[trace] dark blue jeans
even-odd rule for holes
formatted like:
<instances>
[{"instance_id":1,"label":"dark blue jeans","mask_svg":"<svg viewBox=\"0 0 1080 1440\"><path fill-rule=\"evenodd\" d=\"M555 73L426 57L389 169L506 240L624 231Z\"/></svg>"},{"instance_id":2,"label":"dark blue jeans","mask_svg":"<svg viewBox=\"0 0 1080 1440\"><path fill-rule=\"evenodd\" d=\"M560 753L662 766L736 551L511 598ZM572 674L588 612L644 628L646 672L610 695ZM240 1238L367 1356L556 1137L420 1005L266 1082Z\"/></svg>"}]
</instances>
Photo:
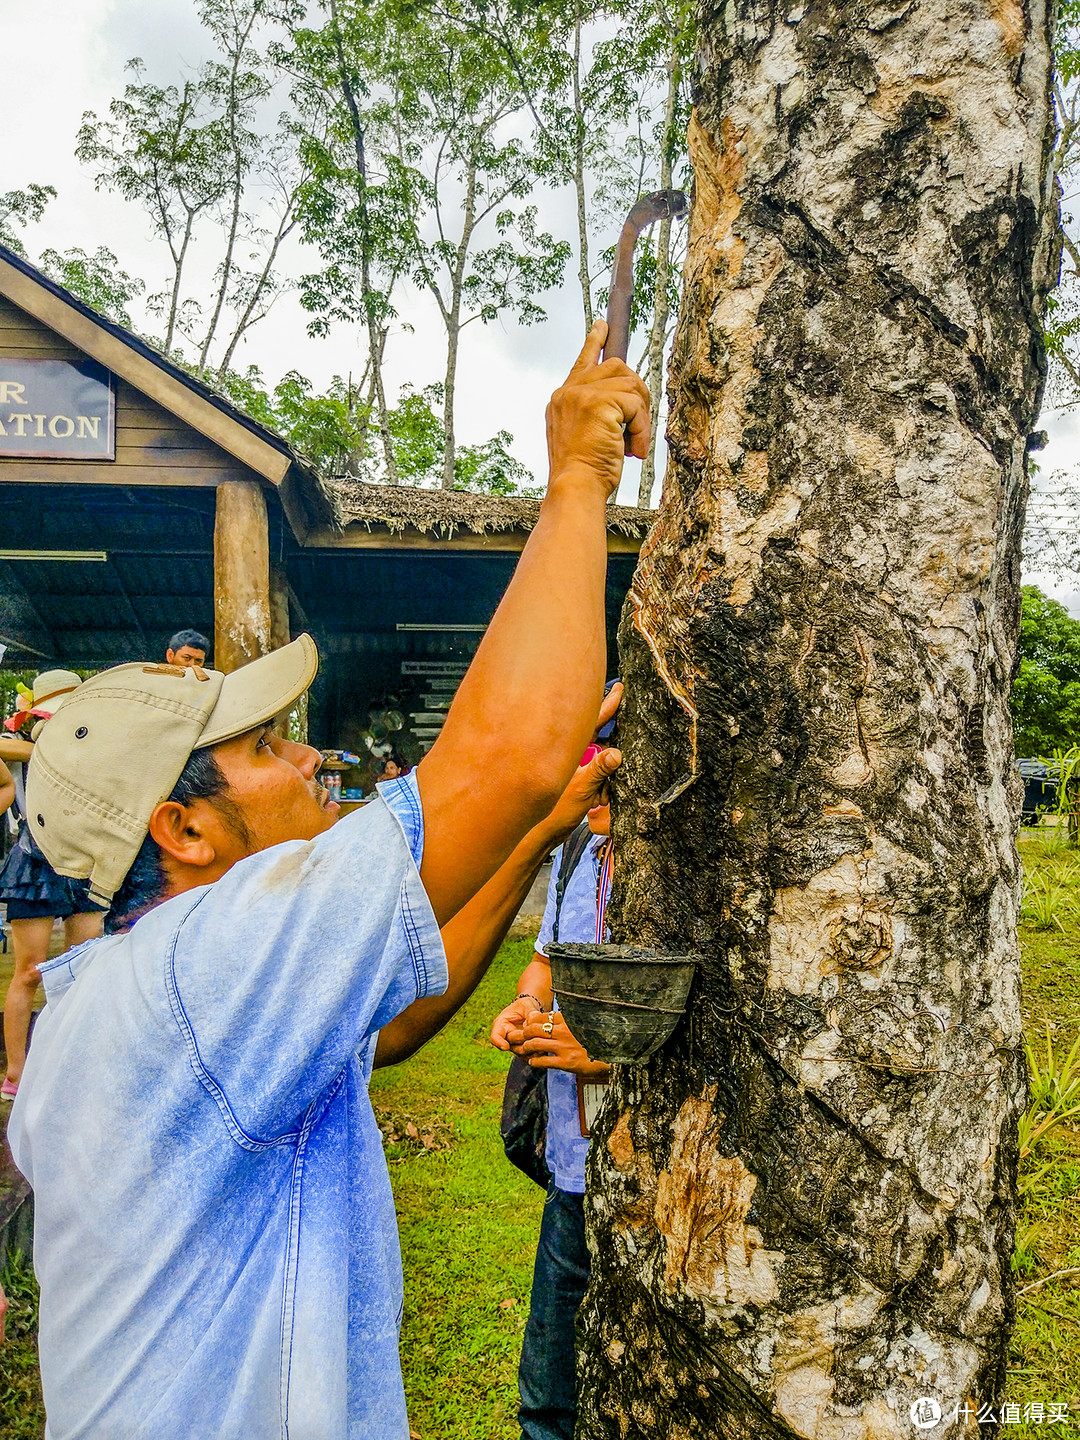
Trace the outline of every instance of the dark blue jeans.
<instances>
[{"instance_id":1,"label":"dark blue jeans","mask_svg":"<svg viewBox=\"0 0 1080 1440\"><path fill-rule=\"evenodd\" d=\"M518 1417L523 1436L530 1440L573 1440L576 1413L575 1316L589 1282L590 1264L585 1237L584 1196L559 1190L552 1182L545 1203L536 1258L529 1316L526 1326L519 1369L520 1407Z\"/></svg>"}]
</instances>

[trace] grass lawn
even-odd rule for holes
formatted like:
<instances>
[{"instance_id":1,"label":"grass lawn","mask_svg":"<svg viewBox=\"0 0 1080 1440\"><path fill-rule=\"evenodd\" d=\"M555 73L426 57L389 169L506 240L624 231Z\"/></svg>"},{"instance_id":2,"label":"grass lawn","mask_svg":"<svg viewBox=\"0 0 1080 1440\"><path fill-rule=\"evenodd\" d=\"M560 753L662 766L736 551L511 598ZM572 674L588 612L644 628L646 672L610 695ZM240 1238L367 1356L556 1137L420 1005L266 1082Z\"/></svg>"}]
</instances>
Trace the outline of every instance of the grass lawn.
<instances>
[{"instance_id":1,"label":"grass lawn","mask_svg":"<svg viewBox=\"0 0 1080 1440\"><path fill-rule=\"evenodd\" d=\"M371 1095L384 1132L400 1222L406 1293L402 1355L412 1432L422 1440L515 1440L515 1372L527 1306L542 1193L504 1161L497 1131L506 1060L486 1042L491 1019L507 1000L532 949L528 940L506 943L485 982L449 1028L409 1063L376 1074ZM1067 1402L1072 1423L1050 1433L1073 1435L1080 1410L1080 1274L1056 1275L1080 1265L1080 1128L1066 1123L1037 1142L1023 1167L1017 1267L1019 1280L1018 1321L1011 1352L1008 1401L1019 1406ZM1037 1046L1049 1021L1059 1057L1080 1033L1080 852L1063 848L1049 830L1023 831L1019 843L1032 888L1021 929L1025 1026ZM39 1440L42 1422L33 1348L34 1299L32 1278L10 1267L3 1280L14 1302L9 1313L9 1342L0 1353L0 1435L5 1440ZM1009 1425L1003 1434L1033 1435L1047 1426L1035 1421Z\"/></svg>"},{"instance_id":2,"label":"grass lawn","mask_svg":"<svg viewBox=\"0 0 1080 1440\"><path fill-rule=\"evenodd\" d=\"M1023 1407L1032 1403L1067 1402L1072 1423L1055 1432L1075 1434L1080 1418L1080 1126L1073 1122L1050 1131L1021 1165L1021 1204L1014 1261L1019 1285L1017 1323L1012 1345L1007 1400ZM1080 1035L1080 851L1064 846L1058 829L1044 825L1020 831L1019 846L1025 869L1027 891L1020 931L1025 1032L1036 1053L1044 1050L1047 1024L1055 1051L1060 1060ZM1019 1436L1043 1433L1046 1425L1033 1419L1002 1432Z\"/></svg>"},{"instance_id":3,"label":"grass lawn","mask_svg":"<svg viewBox=\"0 0 1080 1440\"><path fill-rule=\"evenodd\" d=\"M504 944L487 978L453 1024L409 1062L375 1073L371 1096L382 1128L404 1137L386 1150L399 1218L405 1280L405 1314L402 1337L402 1359L412 1430L423 1440L510 1440L518 1435L516 1370L527 1309L544 1192L509 1165L503 1154L498 1125L507 1059L487 1041L493 1016L515 995L517 979L532 953L531 941ZM417 1140L404 1133L411 1122L418 1132Z\"/></svg>"}]
</instances>

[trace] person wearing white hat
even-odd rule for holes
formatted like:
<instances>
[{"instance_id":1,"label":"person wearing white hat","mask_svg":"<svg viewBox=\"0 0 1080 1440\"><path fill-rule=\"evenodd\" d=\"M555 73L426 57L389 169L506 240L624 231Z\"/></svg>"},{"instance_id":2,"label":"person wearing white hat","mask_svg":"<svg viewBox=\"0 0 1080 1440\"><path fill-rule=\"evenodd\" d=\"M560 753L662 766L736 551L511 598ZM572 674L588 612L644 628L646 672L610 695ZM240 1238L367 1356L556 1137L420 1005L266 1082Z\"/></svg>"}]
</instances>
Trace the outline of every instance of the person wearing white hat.
<instances>
[{"instance_id":1,"label":"person wearing white hat","mask_svg":"<svg viewBox=\"0 0 1080 1440\"><path fill-rule=\"evenodd\" d=\"M23 763L14 761L16 800L10 814L16 818L15 841L0 872L0 901L4 902L14 948L14 972L4 997L3 1020L6 1073L0 1088L0 1099L13 1100L23 1071L34 999L39 985L39 967L47 958L55 919L63 919L65 949L82 943L101 934L101 911L87 899L86 887L56 873L39 849L25 821ZM32 691L3 727L10 732L34 732L82 681L73 671L54 669L35 676ZM32 745L27 733L11 743Z\"/></svg>"},{"instance_id":2,"label":"person wearing white hat","mask_svg":"<svg viewBox=\"0 0 1080 1440\"><path fill-rule=\"evenodd\" d=\"M366 1091L372 1067L403 1059L439 1029L477 984L545 857L592 806L619 757L610 749L577 768L600 707L605 667L606 501L619 482L624 453L647 453L649 393L622 361L599 362L606 329L599 321L547 413L551 476L538 520L434 746L413 773L381 785L379 800L335 824L337 808L317 781L318 751L283 739L270 724L308 688L318 661L307 635L231 674L150 664L121 666L85 681L46 724L30 766L26 812L36 840L60 874L89 879L91 897L110 905L108 935L42 967L47 996L8 1128L13 1156L35 1191L35 1266L41 1287L39 1353L50 1440L409 1440L398 1350L403 1285L393 1206L381 1140Z\"/></svg>"}]
</instances>

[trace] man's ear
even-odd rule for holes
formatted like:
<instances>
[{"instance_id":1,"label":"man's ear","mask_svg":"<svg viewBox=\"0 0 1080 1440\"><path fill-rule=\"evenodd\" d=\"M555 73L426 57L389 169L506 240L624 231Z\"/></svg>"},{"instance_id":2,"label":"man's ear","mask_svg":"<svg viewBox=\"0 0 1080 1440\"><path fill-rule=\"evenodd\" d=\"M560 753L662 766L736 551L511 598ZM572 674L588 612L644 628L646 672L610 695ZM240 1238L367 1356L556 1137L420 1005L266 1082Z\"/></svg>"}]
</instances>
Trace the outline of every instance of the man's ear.
<instances>
[{"instance_id":1,"label":"man's ear","mask_svg":"<svg viewBox=\"0 0 1080 1440\"><path fill-rule=\"evenodd\" d=\"M149 832L151 837L165 854L179 864L195 868L211 867L217 859L217 852L205 825L205 802L198 802L193 806L186 806L174 801L163 801L156 806L150 817Z\"/></svg>"},{"instance_id":2,"label":"man's ear","mask_svg":"<svg viewBox=\"0 0 1080 1440\"><path fill-rule=\"evenodd\" d=\"M166 655L166 663L171 664L175 664L175 653L171 648L167 648Z\"/></svg>"}]
</instances>

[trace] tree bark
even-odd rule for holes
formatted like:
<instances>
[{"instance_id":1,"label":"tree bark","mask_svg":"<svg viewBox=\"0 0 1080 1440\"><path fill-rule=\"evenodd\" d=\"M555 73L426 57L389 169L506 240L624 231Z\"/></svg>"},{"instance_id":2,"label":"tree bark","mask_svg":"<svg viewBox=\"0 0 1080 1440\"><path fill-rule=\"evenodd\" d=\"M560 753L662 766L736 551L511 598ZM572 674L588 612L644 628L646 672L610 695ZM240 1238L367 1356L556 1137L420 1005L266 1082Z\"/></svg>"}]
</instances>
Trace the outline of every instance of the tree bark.
<instances>
[{"instance_id":1,"label":"tree bark","mask_svg":"<svg viewBox=\"0 0 1080 1440\"><path fill-rule=\"evenodd\" d=\"M447 334L447 350L444 377L444 394L443 417L444 442L442 488L453 491L455 483L456 447L455 413L456 391L456 376L461 329L461 309L467 259L476 222L477 165L474 152L470 151L467 163L466 186L460 237L456 250L451 278L449 306L440 305Z\"/></svg>"},{"instance_id":2,"label":"tree bark","mask_svg":"<svg viewBox=\"0 0 1080 1440\"><path fill-rule=\"evenodd\" d=\"M645 545L623 619L620 668L628 687L618 730L625 758L614 800L617 878L612 937L702 957L687 1016L661 1053L641 1068L618 1068L590 1147L591 1287L582 1310L580 1437L909 1439L911 1404L925 1396L944 1412L934 1438L995 1434L960 1406L1000 1400L1010 1326L1017 1118L1025 1102L1015 927L1020 879L1013 839L1019 801L1007 700L1019 619L1019 538L1027 487L1025 448L1043 385L1042 304L1057 265L1056 200L1044 184L1053 137L1047 12L1039 0L897 0L776 6L769 0L733 0L701 8L697 106L690 135L696 182L683 305L674 344L669 465L660 517Z\"/></svg>"}]
</instances>

